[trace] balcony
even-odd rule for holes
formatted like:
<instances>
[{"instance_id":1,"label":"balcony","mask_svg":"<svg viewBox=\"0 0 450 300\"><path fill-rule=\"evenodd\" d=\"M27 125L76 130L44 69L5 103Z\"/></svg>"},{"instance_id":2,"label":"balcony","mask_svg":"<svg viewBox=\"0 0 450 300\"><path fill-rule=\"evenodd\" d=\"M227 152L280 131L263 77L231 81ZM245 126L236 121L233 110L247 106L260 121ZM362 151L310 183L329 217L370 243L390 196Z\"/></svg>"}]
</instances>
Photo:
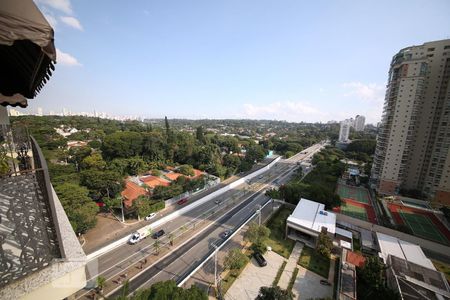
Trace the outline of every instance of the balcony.
<instances>
[{"instance_id":1,"label":"balcony","mask_svg":"<svg viewBox=\"0 0 450 300\"><path fill-rule=\"evenodd\" d=\"M22 128L12 128L6 125L1 125L0 130L0 263L0 299L16 299L20 298L29 299L59 299L67 297L77 290L84 287L86 281L84 269L86 258L50 182L47 166L46 162L36 141Z\"/></svg>"}]
</instances>

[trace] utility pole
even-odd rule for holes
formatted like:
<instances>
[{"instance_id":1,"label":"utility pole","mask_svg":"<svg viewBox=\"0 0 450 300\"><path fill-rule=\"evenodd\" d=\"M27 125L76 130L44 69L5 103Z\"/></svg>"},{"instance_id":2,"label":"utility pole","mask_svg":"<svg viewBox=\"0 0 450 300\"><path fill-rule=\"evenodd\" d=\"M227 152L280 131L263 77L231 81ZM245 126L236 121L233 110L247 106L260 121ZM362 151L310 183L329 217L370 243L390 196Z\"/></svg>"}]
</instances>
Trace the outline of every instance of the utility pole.
<instances>
[{"instance_id":1,"label":"utility pole","mask_svg":"<svg viewBox=\"0 0 450 300\"><path fill-rule=\"evenodd\" d=\"M122 223L126 222L124 220L124 210L123 203L123 199L121 199L121 208L122 222Z\"/></svg>"},{"instance_id":2,"label":"utility pole","mask_svg":"<svg viewBox=\"0 0 450 300\"><path fill-rule=\"evenodd\" d=\"M259 226L261 226L261 205L257 205L257 209L256 211L258 214L258 218Z\"/></svg>"}]
</instances>

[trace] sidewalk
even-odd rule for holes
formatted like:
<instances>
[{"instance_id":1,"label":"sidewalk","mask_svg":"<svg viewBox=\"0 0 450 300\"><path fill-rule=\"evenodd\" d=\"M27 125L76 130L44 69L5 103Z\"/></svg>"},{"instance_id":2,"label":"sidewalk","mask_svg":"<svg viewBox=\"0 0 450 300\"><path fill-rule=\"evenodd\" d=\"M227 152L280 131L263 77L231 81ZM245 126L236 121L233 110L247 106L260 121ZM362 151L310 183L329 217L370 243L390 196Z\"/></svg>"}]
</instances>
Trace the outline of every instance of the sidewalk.
<instances>
[{"instance_id":1,"label":"sidewalk","mask_svg":"<svg viewBox=\"0 0 450 300\"><path fill-rule=\"evenodd\" d=\"M302 251L304 244L297 241L291 253L287 263L280 279L279 282L278 286L283 289L287 289L295 268L297 267L297 263Z\"/></svg>"}]
</instances>

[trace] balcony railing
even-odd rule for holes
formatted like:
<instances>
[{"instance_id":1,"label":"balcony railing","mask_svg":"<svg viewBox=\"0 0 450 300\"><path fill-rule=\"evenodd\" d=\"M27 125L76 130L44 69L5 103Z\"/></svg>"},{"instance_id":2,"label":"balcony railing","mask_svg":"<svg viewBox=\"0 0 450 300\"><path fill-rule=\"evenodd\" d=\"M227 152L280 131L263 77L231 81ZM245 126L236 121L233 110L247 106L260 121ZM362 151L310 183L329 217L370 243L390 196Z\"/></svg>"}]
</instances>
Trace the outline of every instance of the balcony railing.
<instances>
[{"instance_id":1,"label":"balcony railing","mask_svg":"<svg viewBox=\"0 0 450 300\"><path fill-rule=\"evenodd\" d=\"M56 214L55 201L45 160L37 143L24 128L12 128L8 126L2 125L0 135L0 234L2 238L0 242L0 288L16 280L47 267L56 259L60 259L65 257L59 223Z\"/></svg>"}]
</instances>

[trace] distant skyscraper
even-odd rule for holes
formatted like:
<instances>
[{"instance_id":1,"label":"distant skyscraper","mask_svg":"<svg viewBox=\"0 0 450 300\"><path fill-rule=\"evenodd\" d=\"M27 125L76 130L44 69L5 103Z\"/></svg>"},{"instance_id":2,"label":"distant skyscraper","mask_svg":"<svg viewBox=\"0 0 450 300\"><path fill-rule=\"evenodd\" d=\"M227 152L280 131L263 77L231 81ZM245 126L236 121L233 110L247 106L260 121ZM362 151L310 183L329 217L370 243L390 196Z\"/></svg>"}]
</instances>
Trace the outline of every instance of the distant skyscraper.
<instances>
[{"instance_id":1,"label":"distant skyscraper","mask_svg":"<svg viewBox=\"0 0 450 300\"><path fill-rule=\"evenodd\" d=\"M355 131L363 131L365 126L365 117L361 115L357 115L355 119L354 124Z\"/></svg>"},{"instance_id":2,"label":"distant skyscraper","mask_svg":"<svg viewBox=\"0 0 450 300\"><path fill-rule=\"evenodd\" d=\"M390 68L382 121L378 137L372 171L372 179L379 193L386 194L396 194L401 189L420 191L428 199L450 204L450 64L450 40L442 40L404 48L393 57Z\"/></svg>"},{"instance_id":3,"label":"distant skyscraper","mask_svg":"<svg viewBox=\"0 0 450 300\"><path fill-rule=\"evenodd\" d=\"M38 107L37 110L37 115L39 116L43 116L43 111L42 107Z\"/></svg>"},{"instance_id":4,"label":"distant skyscraper","mask_svg":"<svg viewBox=\"0 0 450 300\"><path fill-rule=\"evenodd\" d=\"M349 139L350 128L352 125L353 121L351 120L345 120L340 122L339 143L340 142L347 142Z\"/></svg>"}]
</instances>

